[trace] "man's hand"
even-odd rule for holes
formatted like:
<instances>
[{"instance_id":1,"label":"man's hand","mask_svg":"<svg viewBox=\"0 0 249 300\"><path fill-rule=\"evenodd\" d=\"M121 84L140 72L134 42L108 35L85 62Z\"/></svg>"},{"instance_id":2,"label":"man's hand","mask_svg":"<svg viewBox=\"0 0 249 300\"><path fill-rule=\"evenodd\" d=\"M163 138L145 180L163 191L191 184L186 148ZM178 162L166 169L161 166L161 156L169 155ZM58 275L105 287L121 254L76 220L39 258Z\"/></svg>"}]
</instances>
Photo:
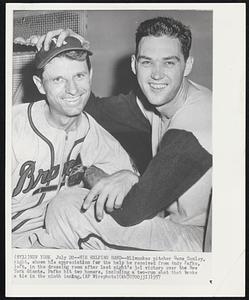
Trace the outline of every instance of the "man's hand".
<instances>
[{"instance_id":1,"label":"man's hand","mask_svg":"<svg viewBox=\"0 0 249 300\"><path fill-rule=\"evenodd\" d=\"M85 170L83 179L85 187L89 189L91 189L103 178L108 176L108 174L106 173L101 169L93 165L91 166Z\"/></svg>"},{"instance_id":2,"label":"man's hand","mask_svg":"<svg viewBox=\"0 0 249 300\"><path fill-rule=\"evenodd\" d=\"M27 46L36 46L36 45L38 41L41 36L37 35L33 35L31 36L27 39L26 40L22 37L18 37L14 39L14 43L17 44Z\"/></svg>"},{"instance_id":3,"label":"man's hand","mask_svg":"<svg viewBox=\"0 0 249 300\"><path fill-rule=\"evenodd\" d=\"M66 37L71 36L72 36L78 39L81 43L82 45L85 41L85 39L81 36L70 29L57 29L59 30L49 31L47 34L40 37L36 45L38 52L44 44L44 50L47 51L49 50L49 46L52 40L55 36L58 36L57 43L56 41L56 46L59 47L61 46Z\"/></svg>"},{"instance_id":4,"label":"man's hand","mask_svg":"<svg viewBox=\"0 0 249 300\"><path fill-rule=\"evenodd\" d=\"M105 177L98 181L98 182L91 190L85 199L84 198L83 209L86 210L90 207L91 203L96 200L96 215L98 220L101 220L103 217L104 209L110 212L121 207L123 202L123 200L134 184L138 182L139 178L136 174L128 170L123 170L110 175Z\"/></svg>"},{"instance_id":5,"label":"man's hand","mask_svg":"<svg viewBox=\"0 0 249 300\"><path fill-rule=\"evenodd\" d=\"M76 37L81 43L82 44L87 42L88 43L84 38L70 29L60 29L56 30L50 31L46 34L41 36L37 35L33 35L27 39L25 40L24 38L20 37L15 38L14 43L22 45L31 46L36 46L37 50L39 51L42 47L44 44L44 50L47 51L49 50L49 46L52 40L55 36L58 36L57 43L56 41L56 46L59 47L61 46L66 37L71 36Z\"/></svg>"}]
</instances>

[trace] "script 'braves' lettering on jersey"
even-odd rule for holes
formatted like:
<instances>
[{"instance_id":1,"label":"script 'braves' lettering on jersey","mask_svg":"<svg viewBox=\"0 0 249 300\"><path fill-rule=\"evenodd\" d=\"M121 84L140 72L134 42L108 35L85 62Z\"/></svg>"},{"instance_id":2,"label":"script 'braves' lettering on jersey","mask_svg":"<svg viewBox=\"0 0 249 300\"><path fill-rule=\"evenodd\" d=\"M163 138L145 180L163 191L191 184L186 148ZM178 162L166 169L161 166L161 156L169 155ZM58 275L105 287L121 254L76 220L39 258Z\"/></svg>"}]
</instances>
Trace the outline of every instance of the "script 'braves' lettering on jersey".
<instances>
[{"instance_id":1,"label":"script 'braves' lettering on jersey","mask_svg":"<svg viewBox=\"0 0 249 300\"><path fill-rule=\"evenodd\" d=\"M36 162L34 161L27 161L21 166L20 173L20 178L17 184L17 185L13 191L12 197L13 197L17 196L21 191L25 194L36 187L38 183L43 184L45 184L49 182L58 176L59 172L59 165L57 165L48 170L39 169L36 179L34 174L35 172L35 166ZM27 188L23 189L24 183L25 185L26 180L29 181Z\"/></svg>"},{"instance_id":2,"label":"script 'braves' lettering on jersey","mask_svg":"<svg viewBox=\"0 0 249 300\"><path fill-rule=\"evenodd\" d=\"M133 170L129 157L119 143L88 114L82 113L79 122L74 130L67 132L63 130L52 127L47 121L44 113L47 108L45 100L30 104L21 104L13 107L12 151L12 221L13 243L13 247L31 247L31 234L44 227L44 222L47 206L52 198L56 196L62 188L67 188L66 181L70 183L69 186L80 183L81 177L77 173L92 165L97 166L107 173L111 174L122 169L126 169Z\"/></svg>"},{"instance_id":3,"label":"script 'braves' lettering on jersey","mask_svg":"<svg viewBox=\"0 0 249 300\"><path fill-rule=\"evenodd\" d=\"M20 192L27 193L31 190L35 189L38 184L42 185L48 183L54 179L59 175L60 166L59 164L47 170L39 169L38 174L35 178L36 161L27 161L20 167L20 177L15 188L14 188L12 196L13 197L17 196ZM61 185L65 185L65 177L68 176L69 182L71 177L74 173L74 169L81 166L81 160L79 155L76 159L72 159L65 162L62 174L63 180ZM25 189L23 188L26 182L28 182L28 186ZM70 186L80 183L81 182L75 182L75 184L71 184ZM36 189L32 194L36 193Z\"/></svg>"}]
</instances>

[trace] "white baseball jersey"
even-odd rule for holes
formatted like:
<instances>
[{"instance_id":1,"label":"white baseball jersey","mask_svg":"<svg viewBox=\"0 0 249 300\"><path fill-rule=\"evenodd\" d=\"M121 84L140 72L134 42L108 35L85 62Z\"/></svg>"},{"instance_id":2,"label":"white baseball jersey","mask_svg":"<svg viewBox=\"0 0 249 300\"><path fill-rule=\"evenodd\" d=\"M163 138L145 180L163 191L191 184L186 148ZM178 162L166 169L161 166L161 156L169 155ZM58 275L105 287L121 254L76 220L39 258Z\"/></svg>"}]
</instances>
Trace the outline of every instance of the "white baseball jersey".
<instances>
[{"instance_id":1,"label":"white baseball jersey","mask_svg":"<svg viewBox=\"0 0 249 300\"><path fill-rule=\"evenodd\" d=\"M107 173L111 174L119 170L124 169L133 170L132 164L128 155L118 142L89 115L85 113L81 114L78 124L76 129L68 132L51 126L47 121L44 112L47 106L46 101L40 101L35 103L18 105L13 108L12 149L12 225L13 247L30 247L34 241L34 237L39 231L43 230L47 206L52 198L56 196L61 189L66 189L65 184L66 178L69 178L74 168L81 163L86 167L93 165L97 166Z\"/></svg>"}]
</instances>

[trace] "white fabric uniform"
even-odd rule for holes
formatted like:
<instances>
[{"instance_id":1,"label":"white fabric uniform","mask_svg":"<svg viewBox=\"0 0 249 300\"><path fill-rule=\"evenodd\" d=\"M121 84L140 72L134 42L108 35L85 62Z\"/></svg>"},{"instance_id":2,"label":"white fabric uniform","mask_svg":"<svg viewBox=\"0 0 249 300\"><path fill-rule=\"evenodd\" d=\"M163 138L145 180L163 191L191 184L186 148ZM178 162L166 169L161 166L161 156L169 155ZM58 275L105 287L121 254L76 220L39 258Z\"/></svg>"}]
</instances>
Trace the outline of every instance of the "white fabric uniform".
<instances>
[{"instance_id":1,"label":"white fabric uniform","mask_svg":"<svg viewBox=\"0 0 249 300\"><path fill-rule=\"evenodd\" d=\"M82 214L80 210L79 194L84 194L84 190L77 189L73 189L71 195L66 191L63 197L63 201L57 198L51 204L48 209L48 214L46 220L46 226L48 231L47 240L42 243L46 246L52 246L60 248L106 249L133 249L179 251L202 251L203 241L204 226L209 198L211 189L211 170L209 170L199 180L176 201L168 208L170 215L166 218L162 218L158 216L129 227L121 227L110 215L106 214L101 222L97 222L94 215L94 203L88 211ZM185 103L170 120L166 124L162 124L162 120L155 115L145 111L140 102L140 107L151 122L152 126L152 137L153 153L155 156L163 134L168 130L172 128L189 131L193 133L202 147L211 153L211 92L205 88L190 82L184 82L186 84L183 95ZM76 195L73 198L72 193ZM71 201L72 197L75 201Z\"/></svg>"},{"instance_id":2,"label":"white fabric uniform","mask_svg":"<svg viewBox=\"0 0 249 300\"><path fill-rule=\"evenodd\" d=\"M47 211L46 222L46 227L49 234L43 235L39 242L45 247L60 248L83 249L88 250L95 249L108 250L106 249L129 250L144 250L177 251L202 251L203 231L202 227L190 226L185 226L157 216L152 219L146 220L136 225L128 227L124 227L118 224L109 214L105 214L103 218L100 222L96 221L95 216L95 208L94 204L84 213L79 212L82 204L81 200L86 195L87 190L78 188L72 188L69 192L68 188L51 201Z\"/></svg>"},{"instance_id":3,"label":"white fabric uniform","mask_svg":"<svg viewBox=\"0 0 249 300\"><path fill-rule=\"evenodd\" d=\"M30 104L24 104L16 105L13 109L12 150L12 234L13 247L17 247L24 248L31 247L38 237L42 236L44 232L44 219L46 214L47 206L52 199L57 196L65 189L65 179L70 176L74 167L81 162L86 167L93 165L97 166L107 173L111 174L119 170L124 169L133 170L129 156L117 141L89 115L85 113L81 115L76 129L67 133L63 130L52 127L47 121L44 112L47 107L45 100Z\"/></svg>"}]
</instances>

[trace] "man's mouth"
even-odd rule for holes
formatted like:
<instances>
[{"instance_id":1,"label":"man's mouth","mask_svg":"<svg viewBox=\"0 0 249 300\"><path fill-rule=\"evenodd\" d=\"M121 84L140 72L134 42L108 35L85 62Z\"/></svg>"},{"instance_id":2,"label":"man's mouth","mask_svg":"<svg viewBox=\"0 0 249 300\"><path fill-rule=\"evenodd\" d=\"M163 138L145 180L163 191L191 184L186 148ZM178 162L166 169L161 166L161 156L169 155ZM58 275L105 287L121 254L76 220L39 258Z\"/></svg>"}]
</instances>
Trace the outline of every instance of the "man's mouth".
<instances>
[{"instance_id":1,"label":"man's mouth","mask_svg":"<svg viewBox=\"0 0 249 300\"><path fill-rule=\"evenodd\" d=\"M78 96L76 97L64 98L64 102L65 100L68 104L73 105L80 101L81 97L82 96Z\"/></svg>"},{"instance_id":2,"label":"man's mouth","mask_svg":"<svg viewBox=\"0 0 249 300\"><path fill-rule=\"evenodd\" d=\"M168 86L168 84L164 83L149 83L149 85L152 89L160 91L161 90L162 90Z\"/></svg>"}]
</instances>

